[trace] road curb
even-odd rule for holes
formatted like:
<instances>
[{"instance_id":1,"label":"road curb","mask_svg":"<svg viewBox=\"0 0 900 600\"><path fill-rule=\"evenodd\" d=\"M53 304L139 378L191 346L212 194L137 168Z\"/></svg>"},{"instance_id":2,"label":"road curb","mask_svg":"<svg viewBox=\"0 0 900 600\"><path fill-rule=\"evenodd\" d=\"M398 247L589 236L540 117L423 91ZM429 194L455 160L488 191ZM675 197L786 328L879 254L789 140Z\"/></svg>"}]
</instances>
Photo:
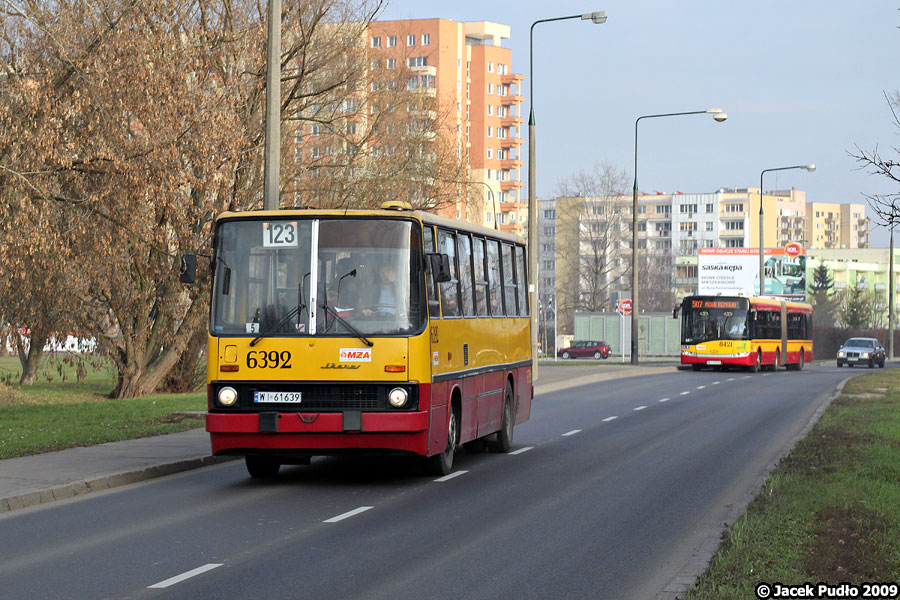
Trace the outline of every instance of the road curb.
<instances>
[{"instance_id":1,"label":"road curb","mask_svg":"<svg viewBox=\"0 0 900 600\"><path fill-rule=\"evenodd\" d=\"M63 485L0 499L0 514L53 502L143 481L232 460L236 457L201 456L199 457L155 465L133 470L109 474L86 480L74 481Z\"/></svg>"},{"instance_id":2,"label":"road curb","mask_svg":"<svg viewBox=\"0 0 900 600\"><path fill-rule=\"evenodd\" d=\"M849 376L838 383L831 393L822 395L823 399L806 424L788 443L768 466L763 474L751 487L749 493L732 507L722 529L710 533L700 546L688 560L680 573L674 577L654 600L679 600L693 587L697 580L707 569L723 540L723 535L745 512L751 501L759 494L775 467L791 452L798 442L806 437L833 401L840 396L845 385L854 376Z\"/></svg>"}]
</instances>

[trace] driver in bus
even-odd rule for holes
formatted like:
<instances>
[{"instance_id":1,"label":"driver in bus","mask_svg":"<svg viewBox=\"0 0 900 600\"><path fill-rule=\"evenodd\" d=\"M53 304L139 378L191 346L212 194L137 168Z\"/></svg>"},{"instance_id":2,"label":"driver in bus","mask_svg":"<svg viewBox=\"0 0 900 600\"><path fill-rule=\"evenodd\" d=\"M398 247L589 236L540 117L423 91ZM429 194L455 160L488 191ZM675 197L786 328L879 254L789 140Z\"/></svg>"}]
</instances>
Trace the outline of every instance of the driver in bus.
<instances>
[{"instance_id":1,"label":"driver in bus","mask_svg":"<svg viewBox=\"0 0 900 600\"><path fill-rule=\"evenodd\" d=\"M384 263L377 269L377 287L372 297L373 301L371 305L363 308L362 313L365 317L377 312L393 315L397 314L397 301L398 295L395 288L396 278L396 270L392 264Z\"/></svg>"}]
</instances>

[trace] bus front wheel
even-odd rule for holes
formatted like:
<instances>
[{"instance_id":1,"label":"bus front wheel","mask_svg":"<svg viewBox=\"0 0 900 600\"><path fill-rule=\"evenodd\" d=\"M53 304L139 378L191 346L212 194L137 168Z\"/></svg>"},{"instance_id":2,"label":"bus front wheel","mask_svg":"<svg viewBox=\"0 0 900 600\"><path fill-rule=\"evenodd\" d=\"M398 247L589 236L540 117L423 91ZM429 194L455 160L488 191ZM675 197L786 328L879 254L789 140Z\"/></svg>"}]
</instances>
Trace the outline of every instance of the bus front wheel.
<instances>
[{"instance_id":1,"label":"bus front wheel","mask_svg":"<svg viewBox=\"0 0 900 600\"><path fill-rule=\"evenodd\" d=\"M755 364L750 367L751 372L756 373L760 371L762 365L762 361L761 350L758 350L757 353L756 360Z\"/></svg>"},{"instance_id":2,"label":"bus front wheel","mask_svg":"<svg viewBox=\"0 0 900 600\"><path fill-rule=\"evenodd\" d=\"M428 465L430 473L441 476L447 475L452 471L453 460L457 444L458 436L457 414L455 408L451 406L448 418L448 422L447 445L444 451L439 454L428 458Z\"/></svg>"},{"instance_id":3,"label":"bus front wheel","mask_svg":"<svg viewBox=\"0 0 900 600\"><path fill-rule=\"evenodd\" d=\"M276 458L268 456L253 456L249 455L245 457L246 467L251 477L254 478L268 479L273 478L277 475L282 463Z\"/></svg>"}]
</instances>

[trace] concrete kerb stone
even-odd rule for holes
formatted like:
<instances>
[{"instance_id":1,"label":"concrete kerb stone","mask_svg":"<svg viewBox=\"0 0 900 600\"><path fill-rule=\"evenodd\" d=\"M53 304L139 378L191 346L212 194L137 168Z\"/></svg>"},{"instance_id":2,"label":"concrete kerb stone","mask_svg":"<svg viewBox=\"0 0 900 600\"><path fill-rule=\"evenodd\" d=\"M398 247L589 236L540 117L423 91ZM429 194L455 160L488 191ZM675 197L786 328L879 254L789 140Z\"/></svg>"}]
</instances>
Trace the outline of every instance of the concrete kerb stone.
<instances>
[{"instance_id":1,"label":"concrete kerb stone","mask_svg":"<svg viewBox=\"0 0 900 600\"><path fill-rule=\"evenodd\" d=\"M87 480L71 482L60 486L23 494L8 498L0 499L0 513L38 506L43 504L122 486L219 463L235 459L235 457L223 457L205 456L152 466L125 472L110 474Z\"/></svg>"}]
</instances>

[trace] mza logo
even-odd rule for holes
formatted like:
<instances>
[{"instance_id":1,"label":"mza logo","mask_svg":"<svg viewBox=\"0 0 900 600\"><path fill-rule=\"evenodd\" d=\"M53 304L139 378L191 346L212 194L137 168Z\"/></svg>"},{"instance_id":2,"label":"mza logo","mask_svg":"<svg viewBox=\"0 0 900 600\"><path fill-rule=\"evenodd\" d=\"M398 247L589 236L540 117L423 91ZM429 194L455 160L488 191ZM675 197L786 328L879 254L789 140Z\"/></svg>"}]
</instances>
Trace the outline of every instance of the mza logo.
<instances>
[{"instance_id":1,"label":"mza logo","mask_svg":"<svg viewBox=\"0 0 900 600\"><path fill-rule=\"evenodd\" d=\"M362 349L347 349L344 348L340 349L339 362L372 362L372 351L370 348Z\"/></svg>"}]
</instances>

